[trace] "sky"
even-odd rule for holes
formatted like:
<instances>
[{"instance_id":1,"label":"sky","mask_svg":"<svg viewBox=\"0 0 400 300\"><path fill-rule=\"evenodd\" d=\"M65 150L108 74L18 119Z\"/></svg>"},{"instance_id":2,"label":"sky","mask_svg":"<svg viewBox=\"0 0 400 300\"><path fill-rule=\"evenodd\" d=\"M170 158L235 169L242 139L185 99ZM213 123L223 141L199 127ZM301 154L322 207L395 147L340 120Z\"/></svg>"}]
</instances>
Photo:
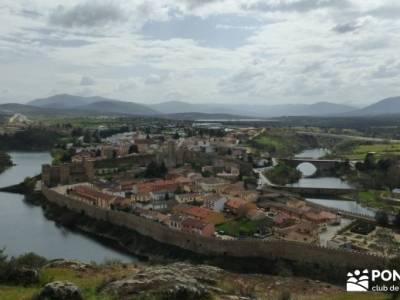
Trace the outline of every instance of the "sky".
<instances>
[{"instance_id":1,"label":"sky","mask_svg":"<svg viewBox=\"0 0 400 300\"><path fill-rule=\"evenodd\" d=\"M363 106L387 97L400 95L400 1L396 0L162 0L152 1L130 0L0 0L0 103L15 102L23 103L33 99L64 93L85 96L100 96L149 104L167 101L182 101L194 103L258 104L311 103L322 101Z\"/></svg>"}]
</instances>

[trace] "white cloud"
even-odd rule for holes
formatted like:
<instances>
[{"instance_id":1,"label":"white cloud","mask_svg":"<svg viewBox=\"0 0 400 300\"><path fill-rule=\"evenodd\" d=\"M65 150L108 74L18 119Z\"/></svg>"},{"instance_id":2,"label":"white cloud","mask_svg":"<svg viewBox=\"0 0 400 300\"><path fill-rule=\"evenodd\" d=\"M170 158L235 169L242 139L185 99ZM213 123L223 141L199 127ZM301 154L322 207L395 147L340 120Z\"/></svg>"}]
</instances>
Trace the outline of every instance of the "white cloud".
<instances>
[{"instance_id":1,"label":"white cloud","mask_svg":"<svg viewBox=\"0 0 400 300\"><path fill-rule=\"evenodd\" d=\"M82 76L80 84L82 86L91 86L95 85L96 82L95 81L92 77L86 76Z\"/></svg>"},{"instance_id":2,"label":"white cloud","mask_svg":"<svg viewBox=\"0 0 400 300\"><path fill-rule=\"evenodd\" d=\"M3 0L0 6L0 68L1 92L0 101L23 101L57 92L98 95L145 102L157 102L176 99L193 102L258 103L310 102L325 101L368 103L399 92L396 81L400 58L400 42L398 30L400 23L400 3L388 0L239 0L235 1L221 0L206 1L184 0L147 1L143 0L71 0L67 2L59 0ZM146 35L142 30L156 23L152 30L160 30L159 34ZM176 31L176 24L185 26Z\"/></svg>"}]
</instances>

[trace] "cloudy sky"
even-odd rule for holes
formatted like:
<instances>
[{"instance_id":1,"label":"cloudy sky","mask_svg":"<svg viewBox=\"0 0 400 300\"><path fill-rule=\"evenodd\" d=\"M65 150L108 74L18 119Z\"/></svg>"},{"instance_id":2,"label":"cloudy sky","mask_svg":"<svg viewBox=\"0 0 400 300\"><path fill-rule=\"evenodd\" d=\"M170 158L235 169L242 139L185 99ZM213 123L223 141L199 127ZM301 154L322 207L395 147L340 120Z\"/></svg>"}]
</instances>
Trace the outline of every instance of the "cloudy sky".
<instances>
[{"instance_id":1,"label":"cloudy sky","mask_svg":"<svg viewBox=\"0 0 400 300\"><path fill-rule=\"evenodd\" d=\"M174 100L191 102L250 103L259 104L312 103L320 101L364 105L389 96L400 95L400 1L396 0L161 0L154 1L124 0L0 0L0 102L25 102L32 99L62 93L68 93L85 96L98 95L123 100L150 103Z\"/></svg>"}]
</instances>

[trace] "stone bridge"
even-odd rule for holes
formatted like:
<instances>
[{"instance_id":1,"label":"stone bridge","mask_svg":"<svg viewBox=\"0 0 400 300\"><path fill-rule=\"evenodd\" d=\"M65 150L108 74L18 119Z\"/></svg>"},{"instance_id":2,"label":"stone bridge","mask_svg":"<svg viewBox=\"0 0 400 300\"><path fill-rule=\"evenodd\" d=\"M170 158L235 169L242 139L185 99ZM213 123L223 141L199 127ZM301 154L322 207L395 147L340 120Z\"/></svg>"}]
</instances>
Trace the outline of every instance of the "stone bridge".
<instances>
[{"instance_id":1,"label":"stone bridge","mask_svg":"<svg viewBox=\"0 0 400 300\"><path fill-rule=\"evenodd\" d=\"M326 160L322 159L302 158L282 158L277 161L281 161L295 168L301 164L304 163L310 163L315 166L317 170L322 171L329 171L333 169L339 165L343 165L346 164L346 161L340 160Z\"/></svg>"}]
</instances>

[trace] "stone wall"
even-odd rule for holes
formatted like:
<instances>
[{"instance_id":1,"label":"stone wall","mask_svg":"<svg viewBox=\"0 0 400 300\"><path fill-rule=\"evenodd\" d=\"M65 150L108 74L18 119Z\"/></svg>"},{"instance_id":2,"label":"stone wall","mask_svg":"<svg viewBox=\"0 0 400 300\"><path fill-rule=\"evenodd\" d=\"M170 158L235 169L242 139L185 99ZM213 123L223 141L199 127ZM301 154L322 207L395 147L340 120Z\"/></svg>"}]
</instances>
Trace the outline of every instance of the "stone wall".
<instances>
[{"instance_id":1,"label":"stone wall","mask_svg":"<svg viewBox=\"0 0 400 300\"><path fill-rule=\"evenodd\" d=\"M78 213L84 213L90 217L128 228L162 243L174 246L200 254L210 256L219 256L243 258L265 258L272 259L277 258L314 264L330 264L333 266L342 266L350 269L357 268L367 268L381 266L388 262L386 258L361 253L322 247L303 243L278 240L274 241L248 240L223 240L204 237L171 229L161 224L130 214L123 212L106 210L72 199L53 190L43 187L43 193L49 201Z\"/></svg>"}]
</instances>

